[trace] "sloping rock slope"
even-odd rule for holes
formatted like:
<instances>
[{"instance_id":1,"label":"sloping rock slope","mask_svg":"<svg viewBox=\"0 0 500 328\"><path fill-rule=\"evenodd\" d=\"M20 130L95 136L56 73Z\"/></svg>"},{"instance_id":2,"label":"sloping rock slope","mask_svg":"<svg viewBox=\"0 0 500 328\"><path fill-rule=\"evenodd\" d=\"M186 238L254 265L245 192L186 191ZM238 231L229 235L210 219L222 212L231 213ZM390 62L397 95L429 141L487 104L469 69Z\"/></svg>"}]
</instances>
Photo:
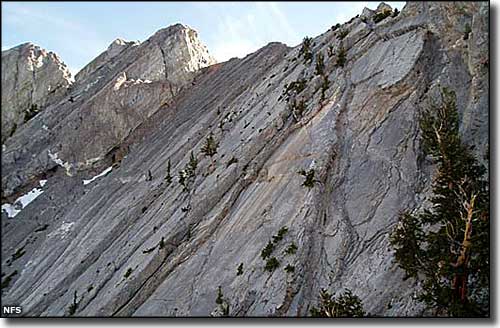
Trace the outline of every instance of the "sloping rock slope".
<instances>
[{"instance_id":1,"label":"sloping rock slope","mask_svg":"<svg viewBox=\"0 0 500 328\"><path fill-rule=\"evenodd\" d=\"M2 273L12 276L2 295L4 304L20 303L28 316L137 316L206 316L217 313L217 288L221 288L231 316L305 316L324 287L334 292L348 288L360 297L368 313L386 316L422 315L423 308L414 298L418 285L397 268L387 237L402 210L420 208L428 196L434 168L420 150L418 119L419 110L435 100L442 85L456 91L463 136L481 157L488 148L488 3L410 3L397 15L375 23L370 11L311 40L312 62L304 63L304 51L274 42L247 57L205 67L214 62L191 30L181 26L166 28L139 45L118 40L77 75L75 83L63 99L42 111L9 138L2 149L2 203L11 202L46 179L40 195L11 219L2 213ZM283 226L289 229L271 253L281 264L274 272L267 272L260 252ZM313 188L305 188L300 170L315 171ZM212 135L217 147L214 156L206 156L206 140ZM284 252L292 242L298 247L293 255ZM198 161L193 177L190 156ZM282 270L288 264L295 267L293 273ZM317 64L322 53L324 68ZM242 262L242 274L236 272ZM183 176L185 187L178 183ZM101 176L91 179L109 167Z\"/></svg>"}]
</instances>

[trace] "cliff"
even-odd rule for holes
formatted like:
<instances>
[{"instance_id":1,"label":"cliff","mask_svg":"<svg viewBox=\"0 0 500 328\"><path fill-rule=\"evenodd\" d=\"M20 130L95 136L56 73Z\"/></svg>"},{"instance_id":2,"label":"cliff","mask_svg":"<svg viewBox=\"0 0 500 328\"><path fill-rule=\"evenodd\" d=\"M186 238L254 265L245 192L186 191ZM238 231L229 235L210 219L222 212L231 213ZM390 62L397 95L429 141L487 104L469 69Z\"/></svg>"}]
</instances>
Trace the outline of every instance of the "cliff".
<instances>
[{"instance_id":1,"label":"cliff","mask_svg":"<svg viewBox=\"0 0 500 328\"><path fill-rule=\"evenodd\" d=\"M294 48L274 42L243 58L216 64L192 30L179 24L159 31L142 44L118 40L77 74L75 84L58 100L48 106L5 141L2 151L2 208L11 209L16 199L34 188L43 192L12 217L2 212L2 273L16 273L3 291L4 304L20 303L28 316L68 316L76 295L76 316L217 316L217 290L220 285L231 316L305 316L316 302L321 287L335 292L347 288L360 297L368 313L383 316L421 316L424 307L413 297L420 286L397 267L388 239L400 211L421 208L429 198L434 166L422 155L418 117L421 110L436 99L442 85L456 92L461 134L480 158L489 150L488 129L488 2L451 3L409 2L399 14L374 19L386 6L362 14ZM269 273L260 253L283 226L289 230L273 244L272 254L279 261L279 268ZM314 174L307 184L301 172ZM292 243L297 251L286 251ZM241 275L236 269L243 263ZM289 264L294 270L282 270Z\"/></svg>"}]
</instances>

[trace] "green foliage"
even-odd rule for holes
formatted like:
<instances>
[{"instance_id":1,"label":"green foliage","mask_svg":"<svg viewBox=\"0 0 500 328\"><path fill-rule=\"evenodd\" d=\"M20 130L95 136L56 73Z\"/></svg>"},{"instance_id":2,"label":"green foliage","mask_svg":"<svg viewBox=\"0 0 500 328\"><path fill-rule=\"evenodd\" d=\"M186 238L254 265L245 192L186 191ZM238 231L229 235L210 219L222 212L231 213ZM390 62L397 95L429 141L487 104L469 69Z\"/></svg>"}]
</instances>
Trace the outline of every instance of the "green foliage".
<instances>
[{"instance_id":1,"label":"green foliage","mask_svg":"<svg viewBox=\"0 0 500 328\"><path fill-rule=\"evenodd\" d=\"M283 269L288 273L293 273L295 271L295 267L289 264Z\"/></svg>"},{"instance_id":2,"label":"green foliage","mask_svg":"<svg viewBox=\"0 0 500 328\"><path fill-rule=\"evenodd\" d=\"M325 66L324 61L324 57L322 53L320 52L316 55L315 72L318 75L322 75L324 72Z\"/></svg>"},{"instance_id":3,"label":"green foliage","mask_svg":"<svg viewBox=\"0 0 500 328\"><path fill-rule=\"evenodd\" d=\"M306 178L302 184L302 186L309 188L313 188L316 182L318 182L318 181L314 179L315 175L315 171L314 169L310 169L307 171L306 171L302 169L298 173Z\"/></svg>"},{"instance_id":4,"label":"green foliage","mask_svg":"<svg viewBox=\"0 0 500 328\"><path fill-rule=\"evenodd\" d=\"M297 247L295 244L295 243L292 242L286 249L285 252L287 255L291 255L295 254L298 248Z\"/></svg>"},{"instance_id":5,"label":"green foliage","mask_svg":"<svg viewBox=\"0 0 500 328\"><path fill-rule=\"evenodd\" d=\"M133 269L129 267L125 273L124 276L124 278L126 278L130 277L131 273L132 275Z\"/></svg>"},{"instance_id":6,"label":"green foliage","mask_svg":"<svg viewBox=\"0 0 500 328\"><path fill-rule=\"evenodd\" d=\"M275 244L281 241L284 237L288 231L288 228L286 226L282 226L284 227L281 227L277 234L277 235L272 236L273 240L273 241Z\"/></svg>"},{"instance_id":7,"label":"green foliage","mask_svg":"<svg viewBox=\"0 0 500 328\"><path fill-rule=\"evenodd\" d=\"M217 304L223 316L228 316L229 314L229 304L227 300L225 300L222 291L221 286L219 286L217 292L216 304Z\"/></svg>"},{"instance_id":8,"label":"green foliage","mask_svg":"<svg viewBox=\"0 0 500 328\"><path fill-rule=\"evenodd\" d=\"M306 87L307 80L304 79L300 79L296 81L292 81L289 85L285 85L284 91L283 89L282 97L284 96L288 102L290 96L293 94L299 95Z\"/></svg>"},{"instance_id":9,"label":"green foliage","mask_svg":"<svg viewBox=\"0 0 500 328\"><path fill-rule=\"evenodd\" d=\"M159 249L163 249L165 246L165 244L164 237L162 237L159 243Z\"/></svg>"},{"instance_id":10,"label":"green foliage","mask_svg":"<svg viewBox=\"0 0 500 328\"><path fill-rule=\"evenodd\" d=\"M234 164L238 163L238 159L233 156L227 163L226 169L227 168L233 164Z\"/></svg>"},{"instance_id":11,"label":"green foliage","mask_svg":"<svg viewBox=\"0 0 500 328\"><path fill-rule=\"evenodd\" d=\"M392 14L393 19L394 18L398 16L400 12L399 11L397 8L395 8Z\"/></svg>"},{"instance_id":12,"label":"green foliage","mask_svg":"<svg viewBox=\"0 0 500 328\"><path fill-rule=\"evenodd\" d=\"M16 252L11 256L12 262L18 259L24 255L26 253L24 249L24 246L16 250Z\"/></svg>"},{"instance_id":13,"label":"green foliage","mask_svg":"<svg viewBox=\"0 0 500 328\"><path fill-rule=\"evenodd\" d=\"M347 53L343 46L340 46L337 53L337 58L335 64L336 67L344 67L346 61L346 57Z\"/></svg>"},{"instance_id":14,"label":"green foliage","mask_svg":"<svg viewBox=\"0 0 500 328\"><path fill-rule=\"evenodd\" d=\"M337 299L326 290L322 289L320 293L320 303L317 308L313 306L310 310L311 316L316 317L328 317L332 318L355 317L363 317L365 314L362 302L357 295L353 295L351 291L347 289L344 294L341 294Z\"/></svg>"},{"instance_id":15,"label":"green foliage","mask_svg":"<svg viewBox=\"0 0 500 328\"><path fill-rule=\"evenodd\" d=\"M73 303L69 305L68 312L69 316L71 316L75 314L78 308L79 302L77 300L77 292L75 289L74 294Z\"/></svg>"},{"instance_id":16,"label":"green foliage","mask_svg":"<svg viewBox=\"0 0 500 328\"><path fill-rule=\"evenodd\" d=\"M268 243L261 252L261 256L263 260L264 260L270 256L274 250L274 243L271 241L268 242Z\"/></svg>"},{"instance_id":17,"label":"green foliage","mask_svg":"<svg viewBox=\"0 0 500 328\"><path fill-rule=\"evenodd\" d=\"M469 35L472 31L471 27L468 23L466 24L465 25L464 33L463 38L463 40L467 40L469 39Z\"/></svg>"},{"instance_id":18,"label":"green foliage","mask_svg":"<svg viewBox=\"0 0 500 328\"><path fill-rule=\"evenodd\" d=\"M172 183L171 168L171 163L170 158L167 163L167 173L165 177L165 181L167 185L170 185Z\"/></svg>"},{"instance_id":19,"label":"green foliage","mask_svg":"<svg viewBox=\"0 0 500 328\"><path fill-rule=\"evenodd\" d=\"M292 114L296 122L299 122L307 108L307 104L304 99L300 99L298 102L294 100L288 104L288 108L289 110Z\"/></svg>"},{"instance_id":20,"label":"green foliage","mask_svg":"<svg viewBox=\"0 0 500 328\"><path fill-rule=\"evenodd\" d=\"M189 186L190 182L192 182L196 176L196 170L198 162L194 155L194 154L191 150L190 158L189 162L188 162L183 170L179 171L179 182L183 187L183 191L189 191Z\"/></svg>"},{"instance_id":21,"label":"green foliage","mask_svg":"<svg viewBox=\"0 0 500 328\"><path fill-rule=\"evenodd\" d=\"M25 111L24 120L25 123L29 120L31 119L39 113L40 111L37 104L33 104Z\"/></svg>"},{"instance_id":22,"label":"green foliage","mask_svg":"<svg viewBox=\"0 0 500 328\"><path fill-rule=\"evenodd\" d=\"M243 274L243 263L240 263L238 267L237 268L237 276L239 276Z\"/></svg>"},{"instance_id":23,"label":"green foliage","mask_svg":"<svg viewBox=\"0 0 500 328\"><path fill-rule=\"evenodd\" d=\"M374 23L377 23L392 15L393 13L391 10L387 9L386 10L379 12L375 13L372 18Z\"/></svg>"},{"instance_id":24,"label":"green foliage","mask_svg":"<svg viewBox=\"0 0 500 328\"><path fill-rule=\"evenodd\" d=\"M215 140L211 131L210 133L205 142L205 143L201 149L201 152L205 154L205 156L208 156L213 157L217 152L218 143Z\"/></svg>"},{"instance_id":25,"label":"green foliage","mask_svg":"<svg viewBox=\"0 0 500 328\"><path fill-rule=\"evenodd\" d=\"M431 157L437 168L437 172L432 185L433 190L432 207L416 214L402 213L399 217L399 223L392 232L390 240L395 250L395 257L400 267L411 277L422 280L423 291L418 297L428 307L441 315L452 316L488 316L489 309L489 187L484 175L486 171L471 154L468 147L462 143L459 132L459 124L455 93L443 87L441 91L441 105L433 104L421 114L420 125L422 137L422 147L425 153Z\"/></svg>"},{"instance_id":26,"label":"green foliage","mask_svg":"<svg viewBox=\"0 0 500 328\"><path fill-rule=\"evenodd\" d=\"M303 56L304 60L304 64L306 64L312 62L313 56L311 50L312 38L308 37L305 37L303 40L301 48L299 51L299 57Z\"/></svg>"},{"instance_id":27,"label":"green foliage","mask_svg":"<svg viewBox=\"0 0 500 328\"><path fill-rule=\"evenodd\" d=\"M334 31L341 27L342 26L338 23L330 28L332 29L330 30Z\"/></svg>"},{"instance_id":28,"label":"green foliage","mask_svg":"<svg viewBox=\"0 0 500 328\"><path fill-rule=\"evenodd\" d=\"M346 29L342 29L337 32L337 39L342 40L349 34L349 31Z\"/></svg>"},{"instance_id":29,"label":"green foliage","mask_svg":"<svg viewBox=\"0 0 500 328\"><path fill-rule=\"evenodd\" d=\"M265 271L272 272L276 270L279 266L280 264L276 257L272 257L268 259L264 268Z\"/></svg>"},{"instance_id":30,"label":"green foliage","mask_svg":"<svg viewBox=\"0 0 500 328\"><path fill-rule=\"evenodd\" d=\"M9 275L1 282L1 289L4 289L8 287L14 276L18 274L18 271L16 270Z\"/></svg>"}]
</instances>

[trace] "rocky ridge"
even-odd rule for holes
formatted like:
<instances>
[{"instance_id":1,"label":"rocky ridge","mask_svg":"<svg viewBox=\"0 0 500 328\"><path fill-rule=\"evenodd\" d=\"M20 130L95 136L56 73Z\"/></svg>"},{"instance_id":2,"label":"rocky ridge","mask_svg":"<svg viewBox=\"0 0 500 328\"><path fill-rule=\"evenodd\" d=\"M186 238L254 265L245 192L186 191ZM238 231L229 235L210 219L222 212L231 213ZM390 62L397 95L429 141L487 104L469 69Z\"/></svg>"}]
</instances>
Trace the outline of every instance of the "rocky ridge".
<instances>
[{"instance_id":1,"label":"rocky ridge","mask_svg":"<svg viewBox=\"0 0 500 328\"><path fill-rule=\"evenodd\" d=\"M26 315L131 316L203 316L220 314L215 300L220 285L232 316L305 316L322 288L338 291L349 288L363 300L366 311L376 316L422 315L423 307L412 297L419 287L396 266L387 238L401 210L420 208L428 197L433 168L420 149L418 118L419 110L435 100L442 85L456 91L463 136L481 157L488 146L488 3L408 3L399 15L390 15L375 23L374 15L388 8L384 4L312 39L309 49L272 43L244 58L216 64L191 30L180 24L161 30L142 44L118 40L82 70L64 96L35 116L5 141L2 151L2 203L10 202L46 179L43 192L13 219L2 213L2 273L14 274L3 294L4 303L21 303ZM273 245L272 255L280 263L277 269L268 273L260 253L283 226L289 230ZM305 186L301 170L315 172L312 188ZM217 153L209 155L204 150L210 135L215 139ZM192 167L195 158L197 166L181 185L178 180ZM292 243L298 247L294 254L285 252ZM99 172L104 174L84 185ZM282 270L287 265L293 266L293 271Z\"/></svg>"}]
</instances>

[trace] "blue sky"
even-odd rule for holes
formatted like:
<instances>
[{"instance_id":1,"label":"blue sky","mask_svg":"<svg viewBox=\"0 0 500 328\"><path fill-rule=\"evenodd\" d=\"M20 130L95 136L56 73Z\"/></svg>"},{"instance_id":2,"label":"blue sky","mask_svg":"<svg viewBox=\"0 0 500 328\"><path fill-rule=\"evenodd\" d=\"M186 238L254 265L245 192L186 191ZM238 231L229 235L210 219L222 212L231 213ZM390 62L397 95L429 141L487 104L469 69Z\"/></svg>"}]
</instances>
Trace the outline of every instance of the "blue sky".
<instances>
[{"instance_id":1,"label":"blue sky","mask_svg":"<svg viewBox=\"0 0 500 328\"><path fill-rule=\"evenodd\" d=\"M198 31L200 37L214 57L219 61L225 61L232 57L243 57L272 41L279 41L292 46L299 44L304 36L315 36L324 32L334 24L344 22L362 11L364 7L375 9L379 2L181 2L6 2L2 1L2 51L24 42L30 41L58 54L74 73L80 69L107 48L114 39L120 37L126 40L145 40L159 29L179 22L186 24ZM400 9L404 6L404 2L386 2L392 6Z\"/></svg>"}]
</instances>

